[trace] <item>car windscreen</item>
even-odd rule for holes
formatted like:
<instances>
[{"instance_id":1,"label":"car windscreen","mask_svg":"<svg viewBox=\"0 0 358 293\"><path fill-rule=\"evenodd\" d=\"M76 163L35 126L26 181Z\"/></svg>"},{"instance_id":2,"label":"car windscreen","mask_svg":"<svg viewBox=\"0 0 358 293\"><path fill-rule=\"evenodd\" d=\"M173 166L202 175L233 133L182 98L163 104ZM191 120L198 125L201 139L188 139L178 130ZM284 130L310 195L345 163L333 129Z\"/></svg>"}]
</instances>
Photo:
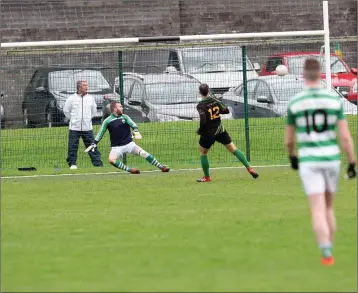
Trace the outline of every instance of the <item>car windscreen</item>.
<instances>
[{"instance_id":1,"label":"car windscreen","mask_svg":"<svg viewBox=\"0 0 358 293\"><path fill-rule=\"evenodd\" d=\"M306 55L302 56L297 56L289 57L287 58L288 62L288 65L290 74L300 75L303 74L303 69L305 60L309 58L315 58L319 59L319 56L315 55ZM330 56L331 62L331 72L332 74L339 73L347 73L348 71L344 65L339 58L335 56ZM325 59L323 58L319 61L321 61L321 69L322 73L326 73L325 63Z\"/></svg>"},{"instance_id":2,"label":"car windscreen","mask_svg":"<svg viewBox=\"0 0 358 293\"><path fill-rule=\"evenodd\" d=\"M54 91L69 92L76 92L76 85L77 81L85 80L88 84L88 92L99 92L110 89L111 87L107 80L105 78L100 71L92 70L65 70L61 71L55 71L49 73L49 84L50 90Z\"/></svg>"},{"instance_id":3,"label":"car windscreen","mask_svg":"<svg viewBox=\"0 0 358 293\"><path fill-rule=\"evenodd\" d=\"M145 88L146 92L146 100L152 104L161 105L181 104L186 103L198 103L200 97L198 89L200 84L196 82L183 82L181 83L163 83L147 84Z\"/></svg>"},{"instance_id":4,"label":"car windscreen","mask_svg":"<svg viewBox=\"0 0 358 293\"><path fill-rule=\"evenodd\" d=\"M223 47L219 48L203 48L183 50L182 52L183 64L186 72L191 73L204 73L217 72L234 71L243 70L242 65L242 50L238 47ZM253 70L252 64L247 60L247 70Z\"/></svg>"}]
</instances>

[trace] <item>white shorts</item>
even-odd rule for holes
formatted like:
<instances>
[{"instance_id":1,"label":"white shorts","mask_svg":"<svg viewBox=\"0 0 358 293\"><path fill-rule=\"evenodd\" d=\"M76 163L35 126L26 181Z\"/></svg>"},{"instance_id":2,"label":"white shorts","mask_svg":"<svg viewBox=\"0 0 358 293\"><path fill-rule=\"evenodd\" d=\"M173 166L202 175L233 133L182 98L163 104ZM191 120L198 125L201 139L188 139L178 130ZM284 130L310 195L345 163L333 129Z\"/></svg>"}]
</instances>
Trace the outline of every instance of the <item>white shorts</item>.
<instances>
[{"instance_id":1,"label":"white shorts","mask_svg":"<svg viewBox=\"0 0 358 293\"><path fill-rule=\"evenodd\" d=\"M117 158L122 157L123 157L123 155L127 153L131 154L138 155L140 150L142 150L141 148L132 141L126 145L116 147L112 147L110 152L110 156L116 156Z\"/></svg>"},{"instance_id":2,"label":"white shorts","mask_svg":"<svg viewBox=\"0 0 358 293\"><path fill-rule=\"evenodd\" d=\"M318 166L307 164L303 164L299 166L299 172L305 191L308 196L310 195L328 192L333 193L337 191L340 172L340 162L331 162L325 166Z\"/></svg>"}]
</instances>

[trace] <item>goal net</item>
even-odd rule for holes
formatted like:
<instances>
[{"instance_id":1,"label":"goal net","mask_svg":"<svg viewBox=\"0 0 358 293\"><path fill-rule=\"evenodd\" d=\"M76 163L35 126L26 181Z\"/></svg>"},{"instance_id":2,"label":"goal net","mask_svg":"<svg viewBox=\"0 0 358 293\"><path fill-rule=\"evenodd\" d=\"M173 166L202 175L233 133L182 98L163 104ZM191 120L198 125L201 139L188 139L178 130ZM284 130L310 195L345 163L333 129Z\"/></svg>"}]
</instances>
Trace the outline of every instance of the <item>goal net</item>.
<instances>
[{"instance_id":1,"label":"goal net","mask_svg":"<svg viewBox=\"0 0 358 293\"><path fill-rule=\"evenodd\" d=\"M2 48L2 65L0 69L0 89L3 93L2 104L6 107L1 135L2 147L2 169L11 169L26 166L47 169L67 168L68 120L62 111L68 96L76 92L76 81L87 80L89 87L88 92L95 98L97 111L93 118L94 134L98 131L101 123L109 114L108 103L112 100L120 101L124 107L124 113L130 116L139 126L143 139L138 143L162 162L176 168L186 168L197 167L199 162L197 129L199 125L196 106L200 98L198 91L199 83L207 83L214 95L229 107L230 113L222 117L234 143L244 151L254 165L287 164L287 157L282 144L288 100L304 88L302 77L304 59L311 57L319 59L322 65L322 87L332 86L331 90L344 101L344 107L352 132L356 134L356 123L357 107L354 99L354 86L356 55L355 41L349 38L335 39L326 39L323 31L304 35L297 32L280 36L280 33L227 35L227 37L203 36L173 37L166 41L164 37L137 40L129 39L120 41L106 40L68 42L64 45L54 42L31 44L21 43ZM215 144L211 153L210 161L217 166L237 166L236 158ZM77 165L82 168L88 168L92 166L81 140L79 147ZM109 137L106 133L99 146L104 163L110 148ZM148 168L146 162L139 157L127 156L127 165ZM275 68L280 65L286 65L288 75L278 76Z\"/></svg>"}]
</instances>

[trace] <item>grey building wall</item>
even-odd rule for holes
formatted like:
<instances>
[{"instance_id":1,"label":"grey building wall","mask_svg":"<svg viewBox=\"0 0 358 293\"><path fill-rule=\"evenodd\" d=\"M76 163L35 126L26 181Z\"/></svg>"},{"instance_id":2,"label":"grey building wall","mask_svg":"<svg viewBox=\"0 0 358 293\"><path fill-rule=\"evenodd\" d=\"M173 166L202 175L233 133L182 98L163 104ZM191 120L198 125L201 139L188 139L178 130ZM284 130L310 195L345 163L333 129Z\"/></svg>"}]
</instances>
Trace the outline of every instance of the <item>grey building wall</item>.
<instances>
[{"instance_id":1,"label":"grey building wall","mask_svg":"<svg viewBox=\"0 0 358 293\"><path fill-rule=\"evenodd\" d=\"M46 40L140 36L191 34L220 33L235 31L240 32L253 32L299 30L314 30L323 28L322 13L322 0L171 0L75 0L46 0L42 1L30 0L2 0L1 5L1 18L0 25L3 42L15 41ZM329 5L331 30L332 36L339 36L356 35L357 21L357 0L330 0Z\"/></svg>"}]
</instances>

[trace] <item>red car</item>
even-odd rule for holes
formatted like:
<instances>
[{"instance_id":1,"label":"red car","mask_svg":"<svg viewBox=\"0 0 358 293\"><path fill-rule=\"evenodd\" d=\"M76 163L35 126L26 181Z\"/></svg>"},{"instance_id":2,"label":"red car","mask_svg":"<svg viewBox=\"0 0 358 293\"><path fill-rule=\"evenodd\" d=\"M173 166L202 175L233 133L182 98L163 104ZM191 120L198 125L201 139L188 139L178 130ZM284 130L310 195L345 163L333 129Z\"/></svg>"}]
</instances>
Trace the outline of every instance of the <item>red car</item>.
<instances>
[{"instance_id":1,"label":"red car","mask_svg":"<svg viewBox=\"0 0 358 293\"><path fill-rule=\"evenodd\" d=\"M303 71L304 60L310 57L320 58L320 52L287 52L285 53L275 54L270 56L264 64L263 68L259 74L260 76L271 75L276 75L275 71L277 66L282 64L286 66L290 74L298 75L302 75ZM332 84L341 94L347 98L352 90L353 92L353 86L357 80L357 68L351 68L346 64L342 58L333 53L331 55L331 68ZM325 68L324 59L322 59L322 79L326 78L325 72Z\"/></svg>"}]
</instances>

